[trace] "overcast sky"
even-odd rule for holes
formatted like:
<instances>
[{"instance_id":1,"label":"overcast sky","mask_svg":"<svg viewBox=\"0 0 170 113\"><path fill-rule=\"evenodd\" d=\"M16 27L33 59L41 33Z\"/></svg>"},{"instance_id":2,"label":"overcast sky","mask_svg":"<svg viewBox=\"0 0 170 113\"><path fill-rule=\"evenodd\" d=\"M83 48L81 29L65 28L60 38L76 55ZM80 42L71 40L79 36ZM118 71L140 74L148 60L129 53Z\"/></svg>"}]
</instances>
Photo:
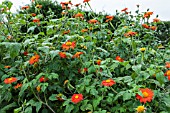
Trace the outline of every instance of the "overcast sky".
<instances>
[{"instance_id":1,"label":"overcast sky","mask_svg":"<svg viewBox=\"0 0 170 113\"><path fill-rule=\"evenodd\" d=\"M159 15L159 18L162 20L167 21L165 20L170 20L170 8L169 10L170 4L170 0L92 0L89 2L91 5L93 10L97 12L102 11L108 12L110 14L115 14L116 9L117 10L121 11L120 10L126 7L131 11L134 12L136 9L136 5L139 4L140 6L140 11L143 12L147 10L149 7L150 11L153 11L154 13L155 14L151 17L154 18L157 16L155 15ZM24 6L22 5L30 3L31 0L9 0L12 1L14 5L13 4L12 11L14 11L20 6ZM82 1L84 0L71 0L73 4L80 3L84 2ZM62 1L69 1L67 0L52 0L54 1L58 1L59 4ZM4 0L0 0L1 3Z\"/></svg>"}]
</instances>

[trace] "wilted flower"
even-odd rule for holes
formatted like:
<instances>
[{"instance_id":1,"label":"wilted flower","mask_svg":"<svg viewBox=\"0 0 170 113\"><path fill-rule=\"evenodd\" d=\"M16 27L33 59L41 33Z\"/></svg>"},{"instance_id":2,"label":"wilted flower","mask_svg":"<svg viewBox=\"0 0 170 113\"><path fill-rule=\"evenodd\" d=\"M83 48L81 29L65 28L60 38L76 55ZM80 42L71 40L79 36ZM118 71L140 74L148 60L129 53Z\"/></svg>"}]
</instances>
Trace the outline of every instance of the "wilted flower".
<instances>
[{"instance_id":1,"label":"wilted flower","mask_svg":"<svg viewBox=\"0 0 170 113\"><path fill-rule=\"evenodd\" d=\"M115 59L120 62L121 62L125 61L119 56L115 56L117 57Z\"/></svg>"},{"instance_id":2,"label":"wilted flower","mask_svg":"<svg viewBox=\"0 0 170 113\"><path fill-rule=\"evenodd\" d=\"M60 57L62 58L66 58L67 57L65 52L59 52Z\"/></svg>"},{"instance_id":3,"label":"wilted flower","mask_svg":"<svg viewBox=\"0 0 170 113\"><path fill-rule=\"evenodd\" d=\"M79 58L82 53L83 55L83 52L77 52L71 57L74 58Z\"/></svg>"},{"instance_id":4,"label":"wilted flower","mask_svg":"<svg viewBox=\"0 0 170 113\"><path fill-rule=\"evenodd\" d=\"M41 82L45 82L49 79L47 77L46 79L43 75L39 80Z\"/></svg>"},{"instance_id":5,"label":"wilted flower","mask_svg":"<svg viewBox=\"0 0 170 113\"><path fill-rule=\"evenodd\" d=\"M39 55L35 55L31 57L29 61L30 64L34 64L34 63L39 61L40 56Z\"/></svg>"},{"instance_id":6,"label":"wilted flower","mask_svg":"<svg viewBox=\"0 0 170 113\"><path fill-rule=\"evenodd\" d=\"M13 89L16 89L23 86L21 85L23 84L19 83L13 87L15 88Z\"/></svg>"}]
</instances>

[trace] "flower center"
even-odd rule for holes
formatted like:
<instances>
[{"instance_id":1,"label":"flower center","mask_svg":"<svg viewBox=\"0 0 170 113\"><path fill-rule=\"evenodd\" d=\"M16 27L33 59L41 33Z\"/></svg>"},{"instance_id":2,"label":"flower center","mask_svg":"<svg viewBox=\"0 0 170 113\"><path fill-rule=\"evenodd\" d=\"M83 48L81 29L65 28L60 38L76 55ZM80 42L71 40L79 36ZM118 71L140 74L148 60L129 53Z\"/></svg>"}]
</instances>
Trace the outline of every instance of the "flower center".
<instances>
[{"instance_id":1,"label":"flower center","mask_svg":"<svg viewBox=\"0 0 170 113\"><path fill-rule=\"evenodd\" d=\"M108 80L106 80L107 83L111 83L110 82L109 78Z\"/></svg>"},{"instance_id":2,"label":"flower center","mask_svg":"<svg viewBox=\"0 0 170 113\"><path fill-rule=\"evenodd\" d=\"M148 97L149 96L147 92L144 92L142 93L144 98Z\"/></svg>"},{"instance_id":3,"label":"flower center","mask_svg":"<svg viewBox=\"0 0 170 113\"><path fill-rule=\"evenodd\" d=\"M80 97L77 95L74 97L77 99Z\"/></svg>"},{"instance_id":4,"label":"flower center","mask_svg":"<svg viewBox=\"0 0 170 113\"><path fill-rule=\"evenodd\" d=\"M72 42L66 42L67 47L68 46L71 46L72 44Z\"/></svg>"},{"instance_id":5,"label":"flower center","mask_svg":"<svg viewBox=\"0 0 170 113\"><path fill-rule=\"evenodd\" d=\"M10 78L9 77L9 81L12 81L14 79Z\"/></svg>"},{"instance_id":6,"label":"flower center","mask_svg":"<svg viewBox=\"0 0 170 113\"><path fill-rule=\"evenodd\" d=\"M143 112L145 108L143 107L145 106L138 106L137 110L136 108L137 112Z\"/></svg>"}]
</instances>

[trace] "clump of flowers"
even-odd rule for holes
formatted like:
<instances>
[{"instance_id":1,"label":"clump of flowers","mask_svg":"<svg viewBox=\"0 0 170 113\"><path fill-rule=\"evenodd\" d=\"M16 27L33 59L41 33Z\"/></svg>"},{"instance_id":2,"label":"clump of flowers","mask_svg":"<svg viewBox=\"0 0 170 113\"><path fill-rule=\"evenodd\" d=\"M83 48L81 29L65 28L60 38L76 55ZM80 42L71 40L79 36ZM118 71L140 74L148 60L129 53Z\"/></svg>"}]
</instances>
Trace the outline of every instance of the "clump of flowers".
<instances>
[{"instance_id":1,"label":"clump of flowers","mask_svg":"<svg viewBox=\"0 0 170 113\"><path fill-rule=\"evenodd\" d=\"M136 99L140 100L141 103L151 102L153 98L154 94L152 90L148 88L141 88L140 90L142 93L142 95L136 94Z\"/></svg>"},{"instance_id":2,"label":"clump of flowers","mask_svg":"<svg viewBox=\"0 0 170 113\"><path fill-rule=\"evenodd\" d=\"M72 98L71 96L71 101L75 104L76 104L83 100L83 95L81 94L73 94Z\"/></svg>"},{"instance_id":3,"label":"clump of flowers","mask_svg":"<svg viewBox=\"0 0 170 113\"><path fill-rule=\"evenodd\" d=\"M138 33L136 32L130 31L124 34L125 38L126 37L134 36Z\"/></svg>"}]
</instances>

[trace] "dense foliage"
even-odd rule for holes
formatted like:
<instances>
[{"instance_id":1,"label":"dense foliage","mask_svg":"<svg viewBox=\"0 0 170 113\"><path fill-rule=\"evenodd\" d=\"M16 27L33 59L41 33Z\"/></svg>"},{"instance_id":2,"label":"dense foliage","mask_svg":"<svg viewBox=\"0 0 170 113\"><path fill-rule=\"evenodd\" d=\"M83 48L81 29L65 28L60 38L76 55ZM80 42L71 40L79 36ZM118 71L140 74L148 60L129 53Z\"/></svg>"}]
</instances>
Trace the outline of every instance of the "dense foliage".
<instances>
[{"instance_id":1,"label":"dense foliage","mask_svg":"<svg viewBox=\"0 0 170 113\"><path fill-rule=\"evenodd\" d=\"M43 10L44 5L48 4L47 0L39 2L33 0L30 6L25 6L21 7L22 13L12 14L10 10L12 3L8 1L3 2L0 6L1 11L0 30L0 79L0 113L6 113L10 112L19 113L23 112L28 113L36 112L43 113L104 113L132 113L136 112L140 113L144 112L149 113L170 113L170 87L169 83L170 77L170 44L167 40L165 44L161 42L165 40L160 39L161 33L165 32L157 28L158 25L164 25L157 17L151 23L149 20L153 13L148 11L140 13L138 4L134 15L129 12L127 8L117 11L116 15L112 16L103 14L96 15L93 11L87 13L81 9L83 6L90 7L90 0L84 0L82 4L78 4L74 5L70 2L62 2L61 5L63 11L61 16L56 16L56 12L49 10L47 15ZM35 8L29 12L31 6ZM168 30L168 28L163 29Z\"/></svg>"}]
</instances>

